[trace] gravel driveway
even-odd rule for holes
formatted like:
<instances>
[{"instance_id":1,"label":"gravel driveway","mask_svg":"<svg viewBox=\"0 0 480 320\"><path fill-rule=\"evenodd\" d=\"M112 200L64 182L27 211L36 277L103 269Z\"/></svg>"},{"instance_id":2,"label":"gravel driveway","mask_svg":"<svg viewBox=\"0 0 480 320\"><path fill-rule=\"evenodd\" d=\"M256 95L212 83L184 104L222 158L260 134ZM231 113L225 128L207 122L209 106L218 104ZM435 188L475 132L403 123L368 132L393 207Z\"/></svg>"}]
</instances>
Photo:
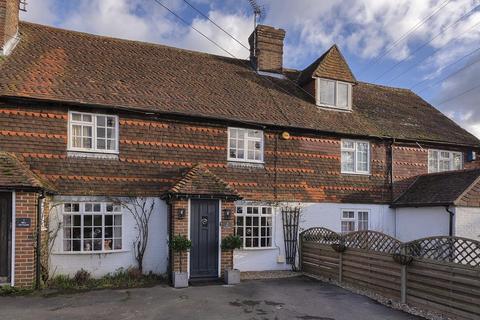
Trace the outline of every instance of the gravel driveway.
<instances>
[{"instance_id":1,"label":"gravel driveway","mask_svg":"<svg viewBox=\"0 0 480 320\"><path fill-rule=\"evenodd\" d=\"M390 309L367 298L326 283L301 276L292 278L261 280L247 280L236 286L213 285L192 287L184 289L174 289L165 285L151 288L120 290L105 290L47 297L33 296L0 298L0 319L13 319L17 320L28 319L42 320L63 319L73 320L80 319L96 320L151 319L256 319L289 319L350 320L421 319L402 312Z\"/></svg>"}]
</instances>

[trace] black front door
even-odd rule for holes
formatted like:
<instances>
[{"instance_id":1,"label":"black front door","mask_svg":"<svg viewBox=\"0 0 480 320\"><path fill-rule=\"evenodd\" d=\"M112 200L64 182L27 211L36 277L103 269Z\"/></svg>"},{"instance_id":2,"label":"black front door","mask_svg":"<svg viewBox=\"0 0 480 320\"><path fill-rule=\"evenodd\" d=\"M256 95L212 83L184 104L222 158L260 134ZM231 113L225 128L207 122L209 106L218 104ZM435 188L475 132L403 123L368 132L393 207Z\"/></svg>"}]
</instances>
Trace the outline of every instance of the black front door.
<instances>
[{"instance_id":1,"label":"black front door","mask_svg":"<svg viewBox=\"0 0 480 320\"><path fill-rule=\"evenodd\" d=\"M191 227L191 235L192 247L190 253L190 278L201 278L218 277L219 233L219 204L218 200L191 200L191 215L190 219Z\"/></svg>"},{"instance_id":2,"label":"black front door","mask_svg":"<svg viewBox=\"0 0 480 320\"><path fill-rule=\"evenodd\" d=\"M11 256L11 227L12 205L12 193L0 192L0 283L9 281L10 276Z\"/></svg>"}]
</instances>

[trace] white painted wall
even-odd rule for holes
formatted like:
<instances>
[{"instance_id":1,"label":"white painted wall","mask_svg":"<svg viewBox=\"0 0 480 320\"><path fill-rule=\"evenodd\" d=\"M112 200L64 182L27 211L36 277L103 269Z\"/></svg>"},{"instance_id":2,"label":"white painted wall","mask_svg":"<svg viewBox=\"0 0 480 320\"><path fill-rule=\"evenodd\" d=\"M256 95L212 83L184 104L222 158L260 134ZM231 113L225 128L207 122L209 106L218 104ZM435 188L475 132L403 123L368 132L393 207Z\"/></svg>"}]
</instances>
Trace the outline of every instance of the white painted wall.
<instances>
[{"instance_id":1,"label":"white painted wall","mask_svg":"<svg viewBox=\"0 0 480 320\"><path fill-rule=\"evenodd\" d=\"M480 208L464 207L455 207L455 234L456 236L468 238L480 241Z\"/></svg>"},{"instance_id":2,"label":"white painted wall","mask_svg":"<svg viewBox=\"0 0 480 320\"><path fill-rule=\"evenodd\" d=\"M410 241L426 237L443 235L448 237L449 233L449 214L444 207L426 207L414 208L411 207L407 208L397 208L396 215L396 238L402 241Z\"/></svg>"},{"instance_id":3,"label":"white painted wall","mask_svg":"<svg viewBox=\"0 0 480 320\"><path fill-rule=\"evenodd\" d=\"M123 221L122 229L123 247L122 252L117 252L97 254L85 253L62 253L63 234L59 232L54 244L50 261L50 272L51 276L58 275L68 275L73 276L76 272L82 268L88 271L95 277L100 277L113 272L120 268L136 267L137 265L134 255L133 244L137 234L133 217L126 209L122 209ZM157 274L161 274L167 272L168 260L168 249L167 242L168 238L167 221L168 208L166 203L162 200L158 198L149 198L148 201L155 201L155 207L154 212L151 217L149 231L149 238L144 260L144 272L147 273L151 271ZM101 202L106 199L102 197L56 197L53 202L55 203L72 201L70 202L94 201ZM60 206L51 210L50 227L51 230L56 227L61 220Z\"/></svg>"},{"instance_id":4,"label":"white painted wall","mask_svg":"<svg viewBox=\"0 0 480 320\"><path fill-rule=\"evenodd\" d=\"M291 206L300 206L302 210L300 221L300 232L313 227L325 227L337 232L341 232L341 216L344 209L366 210L369 211L369 229L383 232L393 236L395 231L395 210L390 209L388 205L354 204L322 203L290 203ZM281 213L281 206L274 208L274 217L273 221L274 227L274 249L252 249L236 250L234 254L234 267L242 271L288 270L291 267L285 263L278 263L277 259L280 255L285 261L285 249L283 235L283 225Z\"/></svg>"}]
</instances>

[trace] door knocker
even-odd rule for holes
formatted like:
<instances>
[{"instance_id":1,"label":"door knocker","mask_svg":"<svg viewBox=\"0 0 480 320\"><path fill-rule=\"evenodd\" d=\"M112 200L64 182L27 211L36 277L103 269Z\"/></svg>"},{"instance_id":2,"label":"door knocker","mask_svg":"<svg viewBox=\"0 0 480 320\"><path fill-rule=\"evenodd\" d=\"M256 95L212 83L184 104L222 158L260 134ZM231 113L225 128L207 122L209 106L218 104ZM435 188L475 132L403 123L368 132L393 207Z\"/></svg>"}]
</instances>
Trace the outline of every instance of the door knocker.
<instances>
[{"instance_id":1,"label":"door knocker","mask_svg":"<svg viewBox=\"0 0 480 320\"><path fill-rule=\"evenodd\" d=\"M201 220L201 224L204 228L205 227L208 225L208 218L206 216L202 216Z\"/></svg>"}]
</instances>

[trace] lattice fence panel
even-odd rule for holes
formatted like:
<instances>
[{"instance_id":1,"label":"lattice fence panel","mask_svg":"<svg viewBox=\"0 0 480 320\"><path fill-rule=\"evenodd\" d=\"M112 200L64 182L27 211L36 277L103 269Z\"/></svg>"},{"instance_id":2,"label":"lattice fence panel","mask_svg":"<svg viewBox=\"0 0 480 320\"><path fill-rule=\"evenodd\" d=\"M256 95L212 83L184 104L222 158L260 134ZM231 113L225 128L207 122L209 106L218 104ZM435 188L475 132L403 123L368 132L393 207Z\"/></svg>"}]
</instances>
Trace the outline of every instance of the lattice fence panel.
<instances>
[{"instance_id":1,"label":"lattice fence panel","mask_svg":"<svg viewBox=\"0 0 480 320\"><path fill-rule=\"evenodd\" d=\"M368 230L366 231L360 231L349 233L345 235L345 244L347 248L354 248L374 251L379 252L392 254L394 253L398 253L402 243L398 240L392 237L380 232L372 231Z\"/></svg>"},{"instance_id":2,"label":"lattice fence panel","mask_svg":"<svg viewBox=\"0 0 480 320\"><path fill-rule=\"evenodd\" d=\"M329 244L340 243L342 236L335 232L329 229L321 227L314 227L316 228L311 228L303 232L302 232L301 236L303 241L307 241L319 243L324 244Z\"/></svg>"},{"instance_id":3,"label":"lattice fence panel","mask_svg":"<svg viewBox=\"0 0 480 320\"><path fill-rule=\"evenodd\" d=\"M430 237L428 238L419 239L405 244L404 245L407 254L414 257L445 262L451 262L476 267L480 267L480 242L475 240L457 237Z\"/></svg>"}]
</instances>

